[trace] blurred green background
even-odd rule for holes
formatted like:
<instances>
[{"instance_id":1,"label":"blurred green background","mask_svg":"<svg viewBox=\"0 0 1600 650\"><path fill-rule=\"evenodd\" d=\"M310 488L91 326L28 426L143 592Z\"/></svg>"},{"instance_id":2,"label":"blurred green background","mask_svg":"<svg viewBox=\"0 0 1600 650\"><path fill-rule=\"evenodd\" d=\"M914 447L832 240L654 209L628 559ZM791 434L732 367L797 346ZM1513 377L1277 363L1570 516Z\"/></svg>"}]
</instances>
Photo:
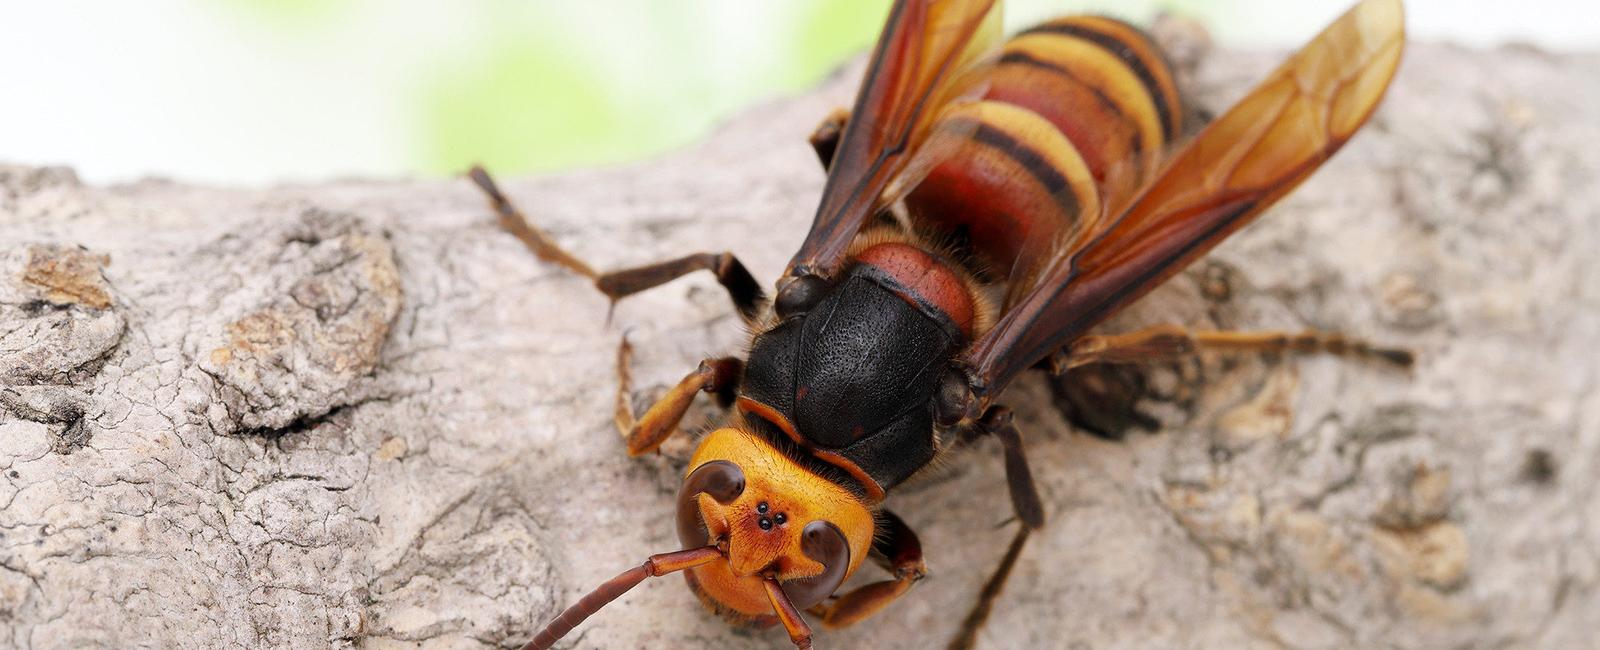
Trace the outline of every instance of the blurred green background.
<instances>
[{"instance_id":1,"label":"blurred green background","mask_svg":"<svg viewBox=\"0 0 1600 650\"><path fill-rule=\"evenodd\" d=\"M800 92L870 45L880 28L889 0L654 0L401 2L390 0L150 0L139 2L0 3L0 61L7 61L4 101L0 101L0 161L71 165L92 182L123 181L157 174L204 182L251 185L342 176L447 175L480 161L507 175L615 163L651 156L691 141L734 112L764 98ZM1109 13L1144 24L1161 9L1194 16L1208 24L1219 43L1248 47L1286 47L1303 41L1350 4L1348 0L1010 0L1006 23L1012 30L1052 15L1073 12ZM1555 1L1410 0L1413 34L1480 44L1515 38L1555 47L1594 47L1600 40L1600 3Z\"/></svg>"}]
</instances>

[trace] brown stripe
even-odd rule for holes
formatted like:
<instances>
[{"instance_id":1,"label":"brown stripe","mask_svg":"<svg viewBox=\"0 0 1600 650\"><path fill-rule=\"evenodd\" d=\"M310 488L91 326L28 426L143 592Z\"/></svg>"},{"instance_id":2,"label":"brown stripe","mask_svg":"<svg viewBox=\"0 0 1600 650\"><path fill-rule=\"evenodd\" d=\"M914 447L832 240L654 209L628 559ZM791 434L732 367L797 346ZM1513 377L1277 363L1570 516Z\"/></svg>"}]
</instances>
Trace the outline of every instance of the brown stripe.
<instances>
[{"instance_id":1,"label":"brown stripe","mask_svg":"<svg viewBox=\"0 0 1600 650\"><path fill-rule=\"evenodd\" d=\"M751 413L767 421L779 429L795 443L804 446L808 446L808 442L800 436L788 418L771 406L746 396L739 396L736 401L737 405L742 409Z\"/></svg>"},{"instance_id":2,"label":"brown stripe","mask_svg":"<svg viewBox=\"0 0 1600 650\"><path fill-rule=\"evenodd\" d=\"M798 433L788 418L769 405L746 396L741 396L736 399L738 407L769 422L778 428L796 444L819 460L842 469L860 484L869 499L874 503L881 503L887 496L883 487L856 463L837 453L829 451L816 449L812 444Z\"/></svg>"},{"instance_id":3,"label":"brown stripe","mask_svg":"<svg viewBox=\"0 0 1600 650\"><path fill-rule=\"evenodd\" d=\"M1079 25L1071 24L1052 23L1038 26L1023 32L1018 35L1037 34L1057 34L1082 39L1098 45L1124 62L1141 81L1150 96L1159 116L1165 138L1169 143L1176 136L1172 114L1173 109L1154 74L1133 48L1117 37Z\"/></svg>"},{"instance_id":4,"label":"brown stripe","mask_svg":"<svg viewBox=\"0 0 1600 650\"><path fill-rule=\"evenodd\" d=\"M870 474L853 461L839 453L827 450L811 449L812 455L819 459L842 469L858 482L865 490L870 501L875 504L880 503L886 498L886 491Z\"/></svg>"},{"instance_id":5,"label":"brown stripe","mask_svg":"<svg viewBox=\"0 0 1600 650\"><path fill-rule=\"evenodd\" d=\"M1128 118L1117 104L1098 87L1084 82L1070 71L1053 63L1038 59L1024 52L1012 50L1006 53L998 61L1002 64L1018 64L1033 67L1063 76L1071 82L1091 92L1106 109L1126 122ZM1143 134L1136 124L1131 126L1131 152L1144 152Z\"/></svg>"},{"instance_id":6,"label":"brown stripe","mask_svg":"<svg viewBox=\"0 0 1600 650\"><path fill-rule=\"evenodd\" d=\"M999 129L985 122L962 117L947 121L948 128L973 129L972 140L1002 152L1024 168L1039 183L1049 192L1068 218L1076 218L1081 208L1078 198L1067 178L1036 151Z\"/></svg>"}]
</instances>

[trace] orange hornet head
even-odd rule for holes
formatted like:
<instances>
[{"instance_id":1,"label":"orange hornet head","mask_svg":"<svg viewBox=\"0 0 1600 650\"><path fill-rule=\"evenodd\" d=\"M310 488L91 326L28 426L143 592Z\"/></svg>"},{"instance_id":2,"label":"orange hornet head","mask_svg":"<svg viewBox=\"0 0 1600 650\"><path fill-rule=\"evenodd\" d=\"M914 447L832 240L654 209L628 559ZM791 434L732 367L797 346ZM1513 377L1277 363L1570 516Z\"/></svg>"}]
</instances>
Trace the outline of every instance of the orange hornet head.
<instances>
[{"instance_id":1,"label":"orange hornet head","mask_svg":"<svg viewBox=\"0 0 1600 650\"><path fill-rule=\"evenodd\" d=\"M546 650L582 621L647 578L683 571L696 594L714 611L732 620L762 625L781 620L795 640L799 612L817 604L833 593L866 557L874 534L873 514L852 492L800 465L757 436L733 427L715 430L700 443L677 499L677 526L685 550L655 555L595 589L557 616L525 646L524 650ZM808 635L795 642L809 648Z\"/></svg>"},{"instance_id":2,"label":"orange hornet head","mask_svg":"<svg viewBox=\"0 0 1600 650\"><path fill-rule=\"evenodd\" d=\"M770 621L775 609L767 591L766 580L776 580L795 608L801 611L821 602L842 584L868 555L875 527L871 511L854 493L802 466L756 435L732 427L715 430L701 440L678 498L677 524L680 541L688 548L716 545L726 556L689 569L686 575L693 590L711 610L737 621Z\"/></svg>"}]
</instances>

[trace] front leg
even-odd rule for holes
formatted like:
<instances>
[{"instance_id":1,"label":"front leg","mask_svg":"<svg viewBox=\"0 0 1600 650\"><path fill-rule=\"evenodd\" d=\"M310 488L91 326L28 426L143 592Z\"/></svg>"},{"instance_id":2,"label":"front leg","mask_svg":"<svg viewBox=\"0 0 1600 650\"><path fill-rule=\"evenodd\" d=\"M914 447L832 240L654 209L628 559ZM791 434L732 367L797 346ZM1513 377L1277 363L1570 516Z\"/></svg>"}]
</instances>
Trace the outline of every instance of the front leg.
<instances>
[{"instance_id":1,"label":"front leg","mask_svg":"<svg viewBox=\"0 0 1600 650\"><path fill-rule=\"evenodd\" d=\"M731 253L698 253L659 263L600 274L580 259L561 248L545 233L527 220L500 190L486 171L475 166L468 175L489 198L503 228L518 238L538 259L557 264L589 279L614 303L624 297L655 287L692 272L701 270L712 271L721 285L725 288L739 313L748 323L756 317L765 296L759 284L740 261Z\"/></svg>"},{"instance_id":2,"label":"front leg","mask_svg":"<svg viewBox=\"0 0 1600 650\"><path fill-rule=\"evenodd\" d=\"M811 612L821 618L824 626L831 629L852 625L875 614L904 594L927 574L920 542L915 533L899 517L884 509L879 516L882 525L874 536L872 558L892 575L892 579L865 585L846 593L829 603L812 608Z\"/></svg>"},{"instance_id":3,"label":"front leg","mask_svg":"<svg viewBox=\"0 0 1600 650\"><path fill-rule=\"evenodd\" d=\"M635 418L631 403L631 375L629 368L631 357L631 345L625 336L618 350L617 363L619 386L616 400L615 423L625 438L629 456L639 456L655 450L678 429L680 421L700 391L716 395L720 406L727 407L731 404L743 371L743 361L733 357L705 360L649 408L641 417Z\"/></svg>"}]
</instances>

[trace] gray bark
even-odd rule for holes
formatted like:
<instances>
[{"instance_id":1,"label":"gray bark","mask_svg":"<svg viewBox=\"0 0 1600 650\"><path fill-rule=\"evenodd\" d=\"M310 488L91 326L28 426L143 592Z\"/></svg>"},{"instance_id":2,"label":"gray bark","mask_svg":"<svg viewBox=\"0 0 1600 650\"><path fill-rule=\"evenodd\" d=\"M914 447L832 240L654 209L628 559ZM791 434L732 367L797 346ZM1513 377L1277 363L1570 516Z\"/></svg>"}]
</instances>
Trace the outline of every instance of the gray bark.
<instances>
[{"instance_id":1,"label":"gray bark","mask_svg":"<svg viewBox=\"0 0 1600 650\"><path fill-rule=\"evenodd\" d=\"M611 423L614 348L624 330L636 345L637 402L646 403L704 356L739 351L743 328L711 279L697 276L623 301L606 327L607 302L579 277L535 260L496 224L466 181L341 181L255 191L148 181L104 188L80 184L68 169L0 167L0 647L472 647L516 645L577 595L653 552L675 549L670 503L693 442L681 436L647 459L629 460ZM1320 327L1411 347L1421 355L1413 372L1327 358L1211 357L1153 368L1147 408L1168 426L1115 443L1073 432L1053 405L1047 382L1031 376L1010 390L1048 511L980 641L987 647L1569 648L1593 644L1600 605L1600 406L1595 346L1600 328L1600 194L1600 57L1510 48L1488 51L1416 45L1375 122L1282 206L1104 328L1112 332L1161 321L1249 329ZM698 145L643 165L505 182L529 215L597 268L618 268L697 250L734 250L761 278L774 279L807 228L823 177L803 139L828 108L847 102L855 76L846 72L815 93L750 109ZM819 634L818 647L926 647L949 638L1012 533L998 446L984 442L889 501L924 539L932 576L877 618L854 629ZM783 647L782 631L737 631L706 613L676 578L649 582L575 631L576 647ZM1216 111L1269 69L1279 54L1216 52L1194 61L1194 97ZM717 417L704 405L690 422Z\"/></svg>"}]
</instances>

